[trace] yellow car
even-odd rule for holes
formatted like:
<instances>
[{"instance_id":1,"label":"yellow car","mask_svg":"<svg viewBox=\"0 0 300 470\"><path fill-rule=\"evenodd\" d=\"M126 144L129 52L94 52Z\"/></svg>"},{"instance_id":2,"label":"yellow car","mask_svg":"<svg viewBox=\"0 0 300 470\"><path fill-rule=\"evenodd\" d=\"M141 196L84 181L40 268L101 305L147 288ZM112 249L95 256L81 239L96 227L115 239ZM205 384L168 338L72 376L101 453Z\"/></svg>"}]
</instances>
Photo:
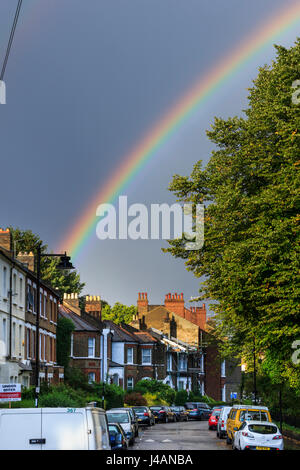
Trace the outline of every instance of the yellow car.
<instances>
[{"instance_id":1,"label":"yellow car","mask_svg":"<svg viewBox=\"0 0 300 470\"><path fill-rule=\"evenodd\" d=\"M228 416L226 427L227 433L227 444L231 444L233 440L235 433L243 423L243 422L248 420L255 421L267 421L272 422L271 418L270 413L267 407L262 406L250 405L234 405L231 410Z\"/></svg>"}]
</instances>

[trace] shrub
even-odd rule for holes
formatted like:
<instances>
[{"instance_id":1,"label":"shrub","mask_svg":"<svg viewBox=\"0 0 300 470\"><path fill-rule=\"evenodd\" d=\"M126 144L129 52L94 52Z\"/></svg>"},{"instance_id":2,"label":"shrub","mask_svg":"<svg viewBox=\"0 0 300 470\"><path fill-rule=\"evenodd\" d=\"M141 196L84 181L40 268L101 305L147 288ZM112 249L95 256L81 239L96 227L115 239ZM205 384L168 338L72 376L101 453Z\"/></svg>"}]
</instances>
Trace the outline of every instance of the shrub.
<instances>
[{"instance_id":1,"label":"shrub","mask_svg":"<svg viewBox=\"0 0 300 470\"><path fill-rule=\"evenodd\" d=\"M143 395L147 402L147 406L163 405L167 406L169 405L166 401L162 399L156 394L152 394L148 392Z\"/></svg>"},{"instance_id":2,"label":"shrub","mask_svg":"<svg viewBox=\"0 0 300 470\"><path fill-rule=\"evenodd\" d=\"M156 396L158 400L162 403L162 401L167 405L171 405L174 401L176 392L170 386L163 383L154 379L149 380L142 380L138 382L134 388L134 391L139 392L143 395L148 393Z\"/></svg>"},{"instance_id":3,"label":"shrub","mask_svg":"<svg viewBox=\"0 0 300 470\"><path fill-rule=\"evenodd\" d=\"M188 392L185 390L181 390L176 392L175 397L174 403L179 406L179 405L183 406L185 403L189 401L189 399Z\"/></svg>"},{"instance_id":4,"label":"shrub","mask_svg":"<svg viewBox=\"0 0 300 470\"><path fill-rule=\"evenodd\" d=\"M124 403L130 406L145 406L147 405L147 401L146 399L141 393L137 392L131 392L127 394L124 399Z\"/></svg>"}]
</instances>

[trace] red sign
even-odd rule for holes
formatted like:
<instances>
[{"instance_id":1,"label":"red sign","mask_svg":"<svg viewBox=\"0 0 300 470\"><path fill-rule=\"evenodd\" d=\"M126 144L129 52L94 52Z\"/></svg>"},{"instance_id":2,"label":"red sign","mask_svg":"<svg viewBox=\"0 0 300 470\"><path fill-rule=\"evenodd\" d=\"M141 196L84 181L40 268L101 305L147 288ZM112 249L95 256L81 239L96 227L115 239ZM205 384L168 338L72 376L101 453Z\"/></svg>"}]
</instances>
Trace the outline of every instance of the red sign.
<instances>
[{"instance_id":1,"label":"red sign","mask_svg":"<svg viewBox=\"0 0 300 470\"><path fill-rule=\"evenodd\" d=\"M0 384L0 401L8 401L6 402L13 401L20 401L21 399L21 384Z\"/></svg>"}]
</instances>

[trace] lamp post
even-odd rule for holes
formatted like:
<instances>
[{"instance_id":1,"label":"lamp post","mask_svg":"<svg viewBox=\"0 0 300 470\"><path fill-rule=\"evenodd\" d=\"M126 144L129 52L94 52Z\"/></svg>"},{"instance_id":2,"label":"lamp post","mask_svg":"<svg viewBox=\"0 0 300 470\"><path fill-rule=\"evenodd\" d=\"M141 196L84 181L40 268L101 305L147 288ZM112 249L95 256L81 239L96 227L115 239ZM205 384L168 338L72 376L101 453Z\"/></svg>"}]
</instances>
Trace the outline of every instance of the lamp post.
<instances>
[{"instance_id":1,"label":"lamp post","mask_svg":"<svg viewBox=\"0 0 300 470\"><path fill-rule=\"evenodd\" d=\"M70 260L65 251L65 254L46 254L41 252L41 243L39 243L37 249L37 281L36 304L36 346L35 375L35 407L38 407L38 398L40 390L39 381L39 371L40 367L39 350L39 334L40 312L40 277L41 257L60 257L60 261L57 266L57 269L67 270L74 269L73 265L71 264Z\"/></svg>"}]
</instances>

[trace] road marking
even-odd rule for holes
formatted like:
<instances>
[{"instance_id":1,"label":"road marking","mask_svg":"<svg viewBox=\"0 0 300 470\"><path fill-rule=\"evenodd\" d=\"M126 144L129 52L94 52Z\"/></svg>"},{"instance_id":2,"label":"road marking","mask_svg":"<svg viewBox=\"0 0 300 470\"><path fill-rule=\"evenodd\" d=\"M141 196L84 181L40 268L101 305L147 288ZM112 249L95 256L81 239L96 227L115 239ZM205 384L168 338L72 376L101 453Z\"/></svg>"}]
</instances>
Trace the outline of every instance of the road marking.
<instances>
[{"instance_id":1,"label":"road marking","mask_svg":"<svg viewBox=\"0 0 300 470\"><path fill-rule=\"evenodd\" d=\"M163 442L172 442L172 440L166 439L166 440L161 441Z\"/></svg>"},{"instance_id":2,"label":"road marking","mask_svg":"<svg viewBox=\"0 0 300 470\"><path fill-rule=\"evenodd\" d=\"M144 441L146 442L153 442L155 441L151 439L147 439L147 440Z\"/></svg>"}]
</instances>

